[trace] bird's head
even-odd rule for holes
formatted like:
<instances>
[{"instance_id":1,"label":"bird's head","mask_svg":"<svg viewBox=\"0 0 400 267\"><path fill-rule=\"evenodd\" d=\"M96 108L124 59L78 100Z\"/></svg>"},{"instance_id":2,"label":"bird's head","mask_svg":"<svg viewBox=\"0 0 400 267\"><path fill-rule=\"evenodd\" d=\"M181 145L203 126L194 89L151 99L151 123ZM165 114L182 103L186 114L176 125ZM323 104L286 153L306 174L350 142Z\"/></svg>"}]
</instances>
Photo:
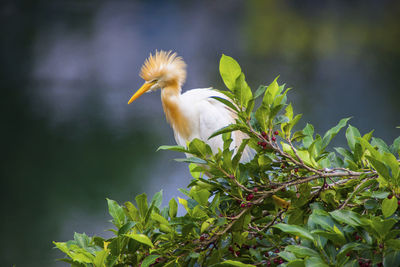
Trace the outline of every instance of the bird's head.
<instances>
[{"instance_id":1,"label":"bird's head","mask_svg":"<svg viewBox=\"0 0 400 267\"><path fill-rule=\"evenodd\" d=\"M168 87L174 87L179 91L186 78L186 65L182 58L176 55L176 53L172 53L172 51L156 51L154 55L152 54L147 58L143 66L142 65L140 76L146 81L143 85L131 98L128 103L129 104L141 96L143 93L160 89Z\"/></svg>"}]
</instances>

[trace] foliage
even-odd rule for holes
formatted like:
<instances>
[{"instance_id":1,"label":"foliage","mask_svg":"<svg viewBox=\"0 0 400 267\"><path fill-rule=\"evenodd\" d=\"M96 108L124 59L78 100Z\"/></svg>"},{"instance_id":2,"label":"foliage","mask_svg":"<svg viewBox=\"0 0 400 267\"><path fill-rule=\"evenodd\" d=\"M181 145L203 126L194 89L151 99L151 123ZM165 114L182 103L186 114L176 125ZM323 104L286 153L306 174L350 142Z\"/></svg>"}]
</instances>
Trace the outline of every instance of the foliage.
<instances>
[{"instance_id":1,"label":"foliage","mask_svg":"<svg viewBox=\"0 0 400 267\"><path fill-rule=\"evenodd\" d=\"M253 94L238 63L233 58L223 55L220 62L220 70L223 81L229 90L223 92L229 100L216 98L239 114L236 123L217 131L210 137L222 135L224 146L218 153L212 154L211 149L203 140L195 139L188 144L187 148L178 146L161 146L161 150L171 150L189 153L191 157L178 160L188 163L193 178L187 189L179 189L188 199L171 199L167 207L162 207L162 190L149 201L145 193L135 197L135 203L127 202L121 205L107 198L109 210L115 229L110 229L115 235L109 239L76 233L73 241L53 243L68 256L62 260L74 266L288 266L397 266L400 262L400 238L398 200L400 193L400 168L399 164L400 136L389 146L383 140L372 136L372 131L363 135L353 126L347 125L349 118L343 119L323 135L315 134L313 125L307 123L302 130L294 130L302 115L295 115L291 103L287 104L287 89L275 79L269 86L260 86ZM338 147L334 151L328 150L329 143L345 125L348 148ZM231 146L231 132L238 130L247 133L248 137L238 149ZM256 152L251 162L241 162L240 158L247 144ZM183 216L177 216L178 203L186 210ZM260 98L260 106L253 112L256 98Z\"/></svg>"}]
</instances>

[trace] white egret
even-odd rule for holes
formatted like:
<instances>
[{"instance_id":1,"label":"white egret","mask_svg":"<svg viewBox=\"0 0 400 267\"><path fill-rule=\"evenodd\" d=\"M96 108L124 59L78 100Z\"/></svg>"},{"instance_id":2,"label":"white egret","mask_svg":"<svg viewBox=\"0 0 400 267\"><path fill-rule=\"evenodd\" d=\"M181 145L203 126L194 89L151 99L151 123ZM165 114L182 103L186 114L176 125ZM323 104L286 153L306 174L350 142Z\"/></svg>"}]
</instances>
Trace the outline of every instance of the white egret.
<instances>
[{"instance_id":1,"label":"white egret","mask_svg":"<svg viewBox=\"0 0 400 267\"><path fill-rule=\"evenodd\" d=\"M197 138L207 143L211 148L214 153L223 148L223 141L221 135L208 139L214 132L224 127L234 123L237 115L234 111L219 101L211 97L217 97L226 98L226 96L210 88L197 89L193 89L181 94L181 88L186 78L186 65L182 58L175 53L162 51L156 51L154 55L151 54L142 67L140 75L145 81L142 87L129 99L128 104L132 103L144 93L161 89L161 99L166 118L172 127L177 144L185 147L187 142ZM233 141L231 145L231 149L240 147L241 141L248 136L240 131L231 132ZM246 147L242 155L241 161L244 162L251 160L254 151L250 148Z\"/></svg>"}]
</instances>

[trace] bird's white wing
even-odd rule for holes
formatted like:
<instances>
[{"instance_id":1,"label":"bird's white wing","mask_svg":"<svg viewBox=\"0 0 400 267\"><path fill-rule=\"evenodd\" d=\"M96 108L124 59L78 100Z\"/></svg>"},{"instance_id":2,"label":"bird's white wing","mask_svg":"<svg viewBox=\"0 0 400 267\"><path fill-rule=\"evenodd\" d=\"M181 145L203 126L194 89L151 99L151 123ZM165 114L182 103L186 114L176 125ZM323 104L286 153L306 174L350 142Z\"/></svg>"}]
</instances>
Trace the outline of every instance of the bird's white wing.
<instances>
[{"instance_id":1,"label":"bird's white wing","mask_svg":"<svg viewBox=\"0 0 400 267\"><path fill-rule=\"evenodd\" d=\"M193 103L191 110L196 114L192 114L192 117L198 120L197 126L191 139L198 138L209 144L214 154L217 152L219 147L222 151L223 145L222 135L218 136L208 139L214 132L235 122L236 114L228 107L219 101L213 98L213 96L225 98L226 100L226 96L214 90L208 89L195 89L189 91L182 95L182 96L186 98L187 102ZM240 146L242 139L247 138L247 135L235 130L232 134L233 141L231 145L231 149L237 148ZM242 158L242 161L249 161L254 155L253 151L248 147L244 151Z\"/></svg>"}]
</instances>

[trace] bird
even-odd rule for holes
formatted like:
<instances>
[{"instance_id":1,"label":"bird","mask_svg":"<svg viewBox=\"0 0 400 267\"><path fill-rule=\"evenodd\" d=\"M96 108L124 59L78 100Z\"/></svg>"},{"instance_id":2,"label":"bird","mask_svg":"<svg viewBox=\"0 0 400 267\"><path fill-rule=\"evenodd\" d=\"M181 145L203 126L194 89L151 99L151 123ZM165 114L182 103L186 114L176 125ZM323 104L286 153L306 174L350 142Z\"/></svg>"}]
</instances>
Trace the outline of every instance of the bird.
<instances>
[{"instance_id":1,"label":"bird","mask_svg":"<svg viewBox=\"0 0 400 267\"><path fill-rule=\"evenodd\" d=\"M176 143L181 146L186 147L187 143L197 138L203 141L209 145L213 153L217 153L219 149L223 151L223 140L221 135L208 139L215 131L234 123L237 117L237 113L227 106L214 98L215 97L223 98L229 100L225 95L211 88L192 89L182 93L182 86L186 79L186 64L182 57L171 51L156 50L154 54L150 54L143 64L139 75L145 82L133 95L128 102L129 105L145 93L161 90L161 100L166 119L171 126L173 130ZM230 148L234 150L238 148L244 139L249 137L241 131L234 131L231 136L232 141ZM242 162L249 162L254 156L254 150L246 146L240 160Z\"/></svg>"}]
</instances>

